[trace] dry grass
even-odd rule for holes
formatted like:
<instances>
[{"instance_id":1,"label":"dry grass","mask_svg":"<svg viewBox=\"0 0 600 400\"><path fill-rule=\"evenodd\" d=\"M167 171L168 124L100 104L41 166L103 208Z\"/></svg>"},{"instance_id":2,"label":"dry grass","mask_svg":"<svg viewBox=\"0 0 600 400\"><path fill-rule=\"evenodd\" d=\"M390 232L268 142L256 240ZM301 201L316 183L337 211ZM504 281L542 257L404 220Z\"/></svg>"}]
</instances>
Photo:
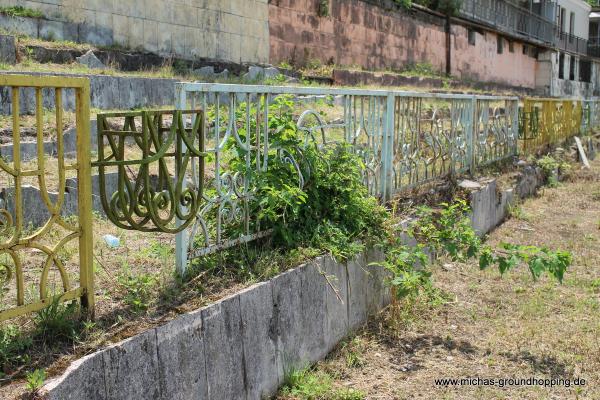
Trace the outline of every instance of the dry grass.
<instances>
[{"instance_id":1,"label":"dry grass","mask_svg":"<svg viewBox=\"0 0 600 400\"><path fill-rule=\"evenodd\" d=\"M334 387L357 389L368 399L476 399L561 399L565 398L600 399L600 229L600 159L593 164L593 171L579 171L573 181L552 189L544 189L539 197L525 202L520 206L521 212L490 234L489 244L504 242L541 245L572 251L574 262L561 285L547 277L535 283L525 269L515 270L501 278L496 271L481 272L475 263L465 264L442 263L434 268L434 284L453 299L443 306L434 307L426 297L414 305L396 304L370 322L356 337L340 346L327 360L316 365L318 372L334 377ZM532 378L585 378L585 386L567 388L560 386L551 388L514 386L507 387L461 386L439 387L433 381L437 378Z\"/></svg>"}]
</instances>

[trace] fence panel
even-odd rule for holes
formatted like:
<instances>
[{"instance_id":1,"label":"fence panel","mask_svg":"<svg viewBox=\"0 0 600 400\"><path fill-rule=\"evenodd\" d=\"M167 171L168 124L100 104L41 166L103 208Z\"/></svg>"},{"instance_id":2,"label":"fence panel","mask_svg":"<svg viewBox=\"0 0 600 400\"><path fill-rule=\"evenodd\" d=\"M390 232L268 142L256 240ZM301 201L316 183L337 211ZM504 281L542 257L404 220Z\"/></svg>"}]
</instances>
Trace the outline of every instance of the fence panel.
<instances>
[{"instance_id":1,"label":"fence panel","mask_svg":"<svg viewBox=\"0 0 600 400\"><path fill-rule=\"evenodd\" d=\"M477 96L377 90L311 88L191 83L178 83L176 87L176 108L180 110L201 108L205 112L207 165L205 175L195 173L191 179L194 186L204 185L203 203L191 228L177 234L177 266L183 273L188 257L196 257L268 235L249 205L255 201L253 180L257 174L266 171L274 158L284 159L296 168L298 180L289 183L302 186L310 172L303 170L301 163L283 149L274 147L270 140L270 133L278 128L272 123L281 115L283 106L304 136L304 145L326 146L332 143L345 142L361 157L365 166L364 181L370 193L386 201L394 194L455 172L460 172L514 155L516 150L518 99L510 97Z\"/></svg>"},{"instance_id":2,"label":"fence panel","mask_svg":"<svg viewBox=\"0 0 600 400\"><path fill-rule=\"evenodd\" d=\"M562 141L579 133L582 127L583 111L582 102L578 100L566 99L545 99L527 98L523 100L523 107L521 114L523 120L520 124L520 142L521 146L520 151L524 154L531 154L544 148L553 143Z\"/></svg>"},{"instance_id":3,"label":"fence panel","mask_svg":"<svg viewBox=\"0 0 600 400\"><path fill-rule=\"evenodd\" d=\"M583 133L587 133L592 130L600 129L600 100L583 100L582 105L583 109L582 112L582 116L581 129Z\"/></svg>"},{"instance_id":4,"label":"fence panel","mask_svg":"<svg viewBox=\"0 0 600 400\"><path fill-rule=\"evenodd\" d=\"M52 77L38 77L23 75L1 75L0 85L10 89L12 99L11 106L12 131L11 136L13 147L12 160L0 159L0 185L2 192L0 202L0 259L1 295L0 322L8 319L44 308L57 297L62 302L80 297L84 306L93 312L94 300L92 245L91 173L89 129L90 114L89 107L90 92L88 79L82 78ZM65 120L63 99L73 92L76 100L77 156L74 160L66 158L63 137ZM78 206L78 218L65 218L61 212L65 201L65 181L70 175L77 176ZM28 135L33 137L37 147L37 158L30 162L21 161L21 143ZM32 94L35 101L35 112L33 118L21 114L20 110L25 97ZM29 213L44 213L47 222L41 227L34 229L27 224ZM44 139L52 135L56 141L56 159L48 159L44 150ZM29 190L37 185L45 210L32 209L30 199L38 190ZM54 97L54 115L44 108L43 92ZM78 254L78 266L71 263L72 253Z\"/></svg>"}]
</instances>

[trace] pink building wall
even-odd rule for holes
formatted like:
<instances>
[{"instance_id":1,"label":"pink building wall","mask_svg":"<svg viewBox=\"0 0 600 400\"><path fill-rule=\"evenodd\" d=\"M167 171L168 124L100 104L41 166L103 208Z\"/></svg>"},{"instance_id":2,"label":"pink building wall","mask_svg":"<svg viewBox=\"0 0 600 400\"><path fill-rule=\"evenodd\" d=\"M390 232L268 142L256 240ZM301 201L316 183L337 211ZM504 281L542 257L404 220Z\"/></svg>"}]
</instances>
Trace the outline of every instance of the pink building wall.
<instances>
[{"instance_id":1,"label":"pink building wall","mask_svg":"<svg viewBox=\"0 0 600 400\"><path fill-rule=\"evenodd\" d=\"M343 66L357 66L371 70L400 70L408 64L429 63L438 71L445 71L446 49L446 35L444 29L444 18L418 11L407 11L396 8L386 9L362 0L330 0L329 17L318 17L319 0L271 0L269 7L270 53L271 63L289 62L302 63L314 59ZM535 88L535 59L523 53L522 45L514 41L514 52L510 52L506 40L503 54L497 54L496 35L489 32L484 35L477 34L475 45L469 45L467 28L459 25L452 25L452 74L458 77L530 88Z\"/></svg>"}]
</instances>

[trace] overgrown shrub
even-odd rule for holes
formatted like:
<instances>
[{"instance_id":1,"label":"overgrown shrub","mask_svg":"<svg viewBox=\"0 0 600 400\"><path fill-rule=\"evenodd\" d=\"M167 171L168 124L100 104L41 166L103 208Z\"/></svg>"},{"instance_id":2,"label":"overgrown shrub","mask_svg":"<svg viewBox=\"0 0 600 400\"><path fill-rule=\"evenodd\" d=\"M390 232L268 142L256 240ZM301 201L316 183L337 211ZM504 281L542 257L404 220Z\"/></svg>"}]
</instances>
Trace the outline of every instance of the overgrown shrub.
<instances>
[{"instance_id":1,"label":"overgrown shrub","mask_svg":"<svg viewBox=\"0 0 600 400\"><path fill-rule=\"evenodd\" d=\"M253 185L257 200L250 204L252 214L258 216L262 229L273 228L273 240L276 245L289 248L301 246L316 247L330 252L339 257L347 257L360 250L356 242L360 239L382 237L387 211L371 196L363 183L364 166L360 157L354 154L347 144L320 145L308 133L298 128L293 111L293 102L290 97L280 96L269 107L269 164L267 169L262 171L248 170L245 160L246 153L236 145L232 137L229 147L237 150L239 156L229 162L233 171L245 174ZM237 130L242 140L246 140L245 126ZM251 135L255 134L255 126L250 126ZM241 108L245 110L246 105L242 103Z\"/></svg>"}]
</instances>

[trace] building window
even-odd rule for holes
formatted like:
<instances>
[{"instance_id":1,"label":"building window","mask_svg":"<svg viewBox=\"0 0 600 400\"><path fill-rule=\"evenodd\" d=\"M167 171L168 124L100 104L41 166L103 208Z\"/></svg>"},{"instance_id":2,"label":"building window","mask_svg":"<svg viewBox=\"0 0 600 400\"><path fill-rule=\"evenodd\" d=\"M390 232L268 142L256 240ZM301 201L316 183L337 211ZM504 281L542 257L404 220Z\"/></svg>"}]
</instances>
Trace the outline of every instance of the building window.
<instances>
[{"instance_id":1,"label":"building window","mask_svg":"<svg viewBox=\"0 0 600 400\"><path fill-rule=\"evenodd\" d=\"M583 82L587 82L590 83L591 81L591 61L587 60L580 60L579 63L579 80Z\"/></svg>"},{"instance_id":2,"label":"building window","mask_svg":"<svg viewBox=\"0 0 600 400\"><path fill-rule=\"evenodd\" d=\"M527 50L529 50L527 45L524 44L522 50L522 54L524 55L528 55L529 53L529 51Z\"/></svg>"},{"instance_id":3,"label":"building window","mask_svg":"<svg viewBox=\"0 0 600 400\"><path fill-rule=\"evenodd\" d=\"M570 56L569 59L570 59L569 66L569 80L574 81L575 79L575 74L576 58L572 56Z\"/></svg>"},{"instance_id":4,"label":"building window","mask_svg":"<svg viewBox=\"0 0 600 400\"><path fill-rule=\"evenodd\" d=\"M560 53L559 56L559 65L558 78L560 79L564 79L564 60L565 58L564 53Z\"/></svg>"},{"instance_id":5,"label":"building window","mask_svg":"<svg viewBox=\"0 0 600 400\"><path fill-rule=\"evenodd\" d=\"M476 43L476 31L473 29L468 29L468 41L469 45L473 45L473 47Z\"/></svg>"},{"instance_id":6,"label":"building window","mask_svg":"<svg viewBox=\"0 0 600 400\"><path fill-rule=\"evenodd\" d=\"M514 53L514 43L512 41L508 41L509 52L512 53Z\"/></svg>"},{"instance_id":7,"label":"building window","mask_svg":"<svg viewBox=\"0 0 600 400\"><path fill-rule=\"evenodd\" d=\"M497 36L497 52L498 54L502 54L503 52L503 38L501 36Z\"/></svg>"},{"instance_id":8,"label":"building window","mask_svg":"<svg viewBox=\"0 0 600 400\"><path fill-rule=\"evenodd\" d=\"M569 27L569 31L570 35L574 35L575 16L574 12L571 12L570 14Z\"/></svg>"}]
</instances>

